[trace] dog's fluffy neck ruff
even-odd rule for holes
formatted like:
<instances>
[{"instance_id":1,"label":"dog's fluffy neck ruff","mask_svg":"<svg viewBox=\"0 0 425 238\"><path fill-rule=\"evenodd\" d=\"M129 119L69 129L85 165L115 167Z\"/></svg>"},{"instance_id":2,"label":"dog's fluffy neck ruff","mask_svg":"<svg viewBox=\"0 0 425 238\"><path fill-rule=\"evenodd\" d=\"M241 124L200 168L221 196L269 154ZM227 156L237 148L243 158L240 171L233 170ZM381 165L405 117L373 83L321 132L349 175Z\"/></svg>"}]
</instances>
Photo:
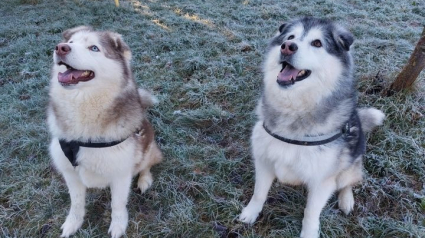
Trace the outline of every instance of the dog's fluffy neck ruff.
<instances>
[{"instance_id":1,"label":"dog's fluffy neck ruff","mask_svg":"<svg viewBox=\"0 0 425 238\"><path fill-rule=\"evenodd\" d=\"M140 105L132 110L125 110L130 113L123 115L118 115L116 120L112 120L108 123L112 115L111 108L115 108L120 95L134 95L137 99L139 96L137 90L132 90L131 87L122 90L115 90L105 91L101 94L94 91L88 93L83 90L70 90L65 92L64 99L69 101L66 108L57 109L56 114L61 114L72 115L75 113L81 115L77 118L84 118L80 121L68 122L66 133L60 133L57 136L62 150L70 162L75 167L78 165L77 160L77 155L81 147L92 148L105 148L119 145L129 138L133 136L141 127L142 120L144 116ZM123 126L118 130L116 123L117 121L128 125L125 127L133 131L122 130ZM128 121L127 117L136 118ZM73 131L74 136L68 134ZM89 131L92 127L97 129ZM89 108L85 105L93 105ZM62 132L66 129L62 127ZM117 130L122 133L117 134ZM137 114L137 108L140 110Z\"/></svg>"},{"instance_id":2,"label":"dog's fluffy neck ruff","mask_svg":"<svg viewBox=\"0 0 425 238\"><path fill-rule=\"evenodd\" d=\"M339 101L339 104L334 106L339 108L340 113L336 114L331 112L326 113L324 109L319 107L319 105L324 105L318 100L310 107L304 107L293 105L289 102L285 106L270 102L271 98L267 94L263 94L257 108L257 113L268 129L273 133L286 138L294 140L308 141L313 140L321 140L327 137L331 137L336 134L341 132L341 129L350 118L352 111L356 104L355 99L348 97L343 100ZM326 98L321 98L320 100L326 100Z\"/></svg>"},{"instance_id":3,"label":"dog's fluffy neck ruff","mask_svg":"<svg viewBox=\"0 0 425 238\"><path fill-rule=\"evenodd\" d=\"M52 132L56 137L70 141L77 141L86 142L90 141L97 142L105 142L121 140L127 137L139 128L144 117L144 113L141 107L139 95L136 88L129 85L125 86L119 90L113 88L98 90L89 88L79 89L67 89L58 84L50 92L51 96L55 123L56 127ZM119 103L124 104L120 108L125 108L130 109L116 112L112 109L117 107ZM126 98L134 103L125 103ZM125 127L119 126L126 123Z\"/></svg>"}]
</instances>

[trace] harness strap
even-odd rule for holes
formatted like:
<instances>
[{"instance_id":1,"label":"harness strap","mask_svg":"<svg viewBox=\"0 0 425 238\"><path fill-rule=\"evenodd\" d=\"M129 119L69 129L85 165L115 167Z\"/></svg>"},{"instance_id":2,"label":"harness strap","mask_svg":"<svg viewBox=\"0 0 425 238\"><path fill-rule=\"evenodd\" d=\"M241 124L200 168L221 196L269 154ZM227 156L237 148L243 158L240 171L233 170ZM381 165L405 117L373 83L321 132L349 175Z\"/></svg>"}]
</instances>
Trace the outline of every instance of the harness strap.
<instances>
[{"instance_id":1,"label":"harness strap","mask_svg":"<svg viewBox=\"0 0 425 238\"><path fill-rule=\"evenodd\" d=\"M118 141L106 142L96 143L90 142L70 141L69 142L65 140L61 139L59 139L59 143L61 147L61 148L65 155L74 167L78 166L78 164L76 161L77 157L76 157L80 148L80 147L95 148L102 148L111 147L119 144L126 140L128 138Z\"/></svg>"},{"instance_id":2,"label":"harness strap","mask_svg":"<svg viewBox=\"0 0 425 238\"><path fill-rule=\"evenodd\" d=\"M336 133L329 136L308 137L304 137L307 139L305 140L297 140L283 137L276 134L272 132L266 127L265 122L263 122L263 127L268 134L281 141L291 144L306 146L314 146L326 144L331 142L337 139L343 135L345 135L349 133L351 127L349 121L347 121L342 128L341 131L337 132ZM319 140L314 140L314 138L319 138ZM326 139L322 139L320 138L325 138Z\"/></svg>"}]
</instances>

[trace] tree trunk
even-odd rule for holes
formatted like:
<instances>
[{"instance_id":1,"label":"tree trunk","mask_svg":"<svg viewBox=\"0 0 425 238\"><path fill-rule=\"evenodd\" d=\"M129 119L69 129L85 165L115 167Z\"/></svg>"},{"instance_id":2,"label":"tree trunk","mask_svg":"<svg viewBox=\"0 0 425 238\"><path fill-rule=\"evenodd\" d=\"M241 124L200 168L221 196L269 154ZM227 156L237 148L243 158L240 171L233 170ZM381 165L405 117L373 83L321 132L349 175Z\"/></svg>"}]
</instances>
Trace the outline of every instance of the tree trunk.
<instances>
[{"instance_id":1,"label":"tree trunk","mask_svg":"<svg viewBox=\"0 0 425 238\"><path fill-rule=\"evenodd\" d=\"M425 68L425 26L422 32L421 37L407 63L399 74L396 79L391 85L389 89L386 93L388 97L389 96L404 89L411 87L419 75L421 71Z\"/></svg>"}]
</instances>

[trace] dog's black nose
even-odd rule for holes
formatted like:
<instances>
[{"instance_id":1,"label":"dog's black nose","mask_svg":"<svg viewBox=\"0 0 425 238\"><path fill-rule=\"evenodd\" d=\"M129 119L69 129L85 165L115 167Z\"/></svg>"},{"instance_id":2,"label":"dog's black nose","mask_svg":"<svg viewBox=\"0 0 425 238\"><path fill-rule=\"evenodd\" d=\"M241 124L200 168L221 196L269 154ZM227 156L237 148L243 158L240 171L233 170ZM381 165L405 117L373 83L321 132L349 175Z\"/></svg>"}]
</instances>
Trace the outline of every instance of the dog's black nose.
<instances>
[{"instance_id":1,"label":"dog's black nose","mask_svg":"<svg viewBox=\"0 0 425 238\"><path fill-rule=\"evenodd\" d=\"M55 49L56 53L57 54L61 56L63 56L67 54L71 51L71 47L67 44L65 43L61 43L57 45Z\"/></svg>"},{"instance_id":2,"label":"dog's black nose","mask_svg":"<svg viewBox=\"0 0 425 238\"><path fill-rule=\"evenodd\" d=\"M281 46L281 53L284 55L291 55L295 53L298 49L298 47L295 43L290 41L288 41L284 42Z\"/></svg>"}]
</instances>

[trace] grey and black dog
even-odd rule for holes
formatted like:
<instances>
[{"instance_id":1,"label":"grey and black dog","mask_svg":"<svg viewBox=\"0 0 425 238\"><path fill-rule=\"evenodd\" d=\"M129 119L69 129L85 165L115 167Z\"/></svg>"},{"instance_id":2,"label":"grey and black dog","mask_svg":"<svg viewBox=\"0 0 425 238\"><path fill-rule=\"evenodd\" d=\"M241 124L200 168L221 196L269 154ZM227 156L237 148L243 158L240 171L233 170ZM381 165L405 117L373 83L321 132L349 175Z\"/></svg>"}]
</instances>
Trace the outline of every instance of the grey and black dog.
<instances>
[{"instance_id":1,"label":"grey and black dog","mask_svg":"<svg viewBox=\"0 0 425 238\"><path fill-rule=\"evenodd\" d=\"M353 64L350 51L354 38L350 32L329 20L313 18L303 18L279 26L279 32L270 40L263 68L264 91L257 107L258 120L254 127L251 139L253 156L255 163L255 190L251 200L240 216L242 222L253 223L262 209L271 185L276 177L282 183L296 185L305 184L308 189L308 198L302 225L301 237L319 237L319 219L321 211L333 193L339 191L338 203L341 210L348 214L353 209L354 201L351 187L362 180L362 155L365 151L365 139L364 134L383 122L385 115L379 110L372 108L357 108L357 97L356 82L353 78Z\"/></svg>"}]
</instances>

